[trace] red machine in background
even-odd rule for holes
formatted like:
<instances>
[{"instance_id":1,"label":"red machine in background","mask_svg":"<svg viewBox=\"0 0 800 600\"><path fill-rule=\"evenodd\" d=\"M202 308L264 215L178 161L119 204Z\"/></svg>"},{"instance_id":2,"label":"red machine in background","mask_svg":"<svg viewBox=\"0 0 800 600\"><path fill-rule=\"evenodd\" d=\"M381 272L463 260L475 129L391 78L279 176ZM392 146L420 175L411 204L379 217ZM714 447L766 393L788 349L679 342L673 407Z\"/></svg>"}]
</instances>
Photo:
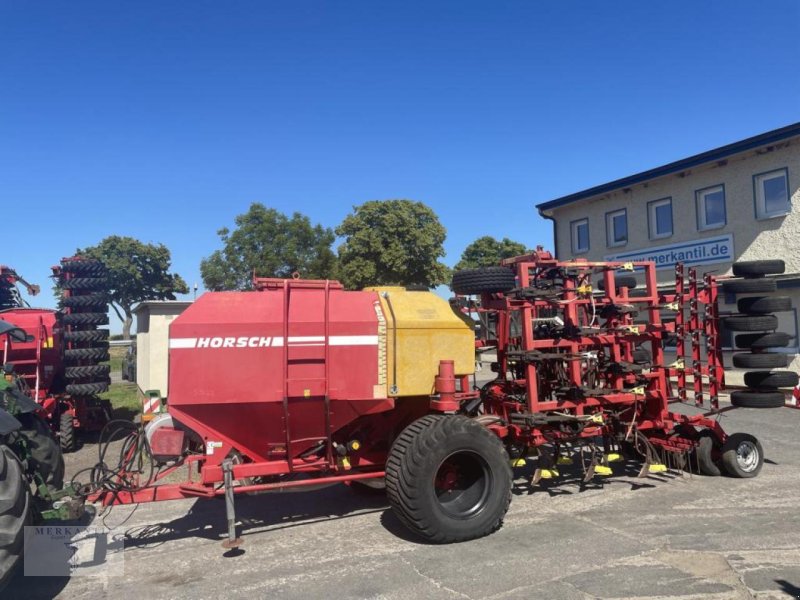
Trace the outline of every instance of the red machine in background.
<instances>
[{"instance_id":1,"label":"red machine in background","mask_svg":"<svg viewBox=\"0 0 800 600\"><path fill-rule=\"evenodd\" d=\"M17 377L19 384L42 408L43 413L58 434L62 450L71 451L77 448L77 431L99 431L110 420L110 402L96 396L108 389L109 377L108 352L108 331L96 327L108 323L107 306L107 284L105 267L97 261L73 257L63 259L60 265L53 270L57 285L63 290L62 308L58 310L29 307L20 294L17 285L23 285L32 297L39 293L39 287L28 283L9 267L0 266L0 318L26 331L29 340L10 344L7 339L1 348L0 363Z\"/></svg>"},{"instance_id":2,"label":"red machine in background","mask_svg":"<svg viewBox=\"0 0 800 600\"><path fill-rule=\"evenodd\" d=\"M418 536L434 542L456 542L486 535L499 528L511 500L512 467L535 461L531 484L561 476L562 465L582 465L581 481L612 474L612 463L638 457L637 471L643 477L678 468L706 474L756 477L765 460L761 444L751 434L726 434L716 416L737 406L783 406L769 394L732 394L733 405L721 407L717 396L724 383L720 344L716 278L677 266L675 293L659 292L654 262L559 261L541 249L495 267L455 272L452 287L457 296L448 303L433 294L389 287L346 292L338 282L256 279L253 292L206 293L174 321L170 329L169 413L152 421L143 432L131 426L120 466L97 465L92 471L90 500L111 504L225 495L230 546L236 546L234 494L338 483L383 485L399 518ZM497 348L496 379L475 390L468 379L474 370L474 325L466 314L481 314L483 338L477 343ZM646 286L637 295L628 293L637 281L625 272L641 272ZM666 364L664 346L670 337L676 341L676 360ZM164 478L185 467L185 481L169 484Z\"/></svg>"}]
</instances>

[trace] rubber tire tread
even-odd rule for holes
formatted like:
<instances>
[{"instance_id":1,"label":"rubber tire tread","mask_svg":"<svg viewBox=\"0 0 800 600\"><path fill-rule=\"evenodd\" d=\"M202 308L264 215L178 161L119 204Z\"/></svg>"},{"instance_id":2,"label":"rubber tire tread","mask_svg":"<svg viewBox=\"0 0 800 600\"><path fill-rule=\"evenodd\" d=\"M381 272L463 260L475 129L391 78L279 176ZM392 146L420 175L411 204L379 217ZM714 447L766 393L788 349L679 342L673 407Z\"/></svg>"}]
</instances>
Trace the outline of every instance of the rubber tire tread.
<instances>
[{"instance_id":1,"label":"rubber tire tread","mask_svg":"<svg viewBox=\"0 0 800 600\"><path fill-rule=\"evenodd\" d=\"M84 361L105 362L110 360L110 356L108 346L97 346L99 347L66 349L64 351L64 358L66 362Z\"/></svg>"},{"instance_id":2,"label":"rubber tire tread","mask_svg":"<svg viewBox=\"0 0 800 600\"><path fill-rule=\"evenodd\" d=\"M635 276L625 275L620 276L615 276L615 286L618 292L623 286L631 290L637 287L637 282ZM601 290L605 290L605 282L602 278L598 282L598 288Z\"/></svg>"},{"instance_id":3,"label":"rubber tire tread","mask_svg":"<svg viewBox=\"0 0 800 600\"><path fill-rule=\"evenodd\" d=\"M506 292L517 286L514 272L506 266L494 266L462 270L454 272L450 288L457 294L464 295Z\"/></svg>"},{"instance_id":4,"label":"rubber tire tread","mask_svg":"<svg viewBox=\"0 0 800 600\"><path fill-rule=\"evenodd\" d=\"M88 378L97 379L99 378L104 379L110 376L110 365L104 364L102 365L87 365L66 367L64 373L66 378L71 380Z\"/></svg>"},{"instance_id":5,"label":"rubber tire tread","mask_svg":"<svg viewBox=\"0 0 800 600\"><path fill-rule=\"evenodd\" d=\"M56 491L63 487L65 466L62 452L58 442L47 424L42 417L33 413L29 413L16 416L22 425L18 433L27 439L28 450L30 454L28 461L30 467L41 475L49 489Z\"/></svg>"},{"instance_id":6,"label":"rubber tire tread","mask_svg":"<svg viewBox=\"0 0 800 600\"><path fill-rule=\"evenodd\" d=\"M108 294L95 292L87 294L75 296L63 297L61 302L64 307L71 308L107 307L108 302Z\"/></svg>"},{"instance_id":7,"label":"rubber tire tread","mask_svg":"<svg viewBox=\"0 0 800 600\"><path fill-rule=\"evenodd\" d=\"M744 373L744 383L749 388L794 388L800 381L800 377L796 372L790 371L753 371Z\"/></svg>"},{"instance_id":8,"label":"rubber tire tread","mask_svg":"<svg viewBox=\"0 0 800 600\"><path fill-rule=\"evenodd\" d=\"M739 368L766 369L781 368L787 367L789 355L781 353L762 352L760 353L737 353L733 355L732 363L734 367Z\"/></svg>"},{"instance_id":9,"label":"rubber tire tread","mask_svg":"<svg viewBox=\"0 0 800 600\"><path fill-rule=\"evenodd\" d=\"M785 404L785 397L784 392L778 391L748 390L736 390L731 392L731 404L736 407L755 408L782 408Z\"/></svg>"},{"instance_id":10,"label":"rubber tire tread","mask_svg":"<svg viewBox=\"0 0 800 600\"><path fill-rule=\"evenodd\" d=\"M75 290L102 290L108 288L108 282L107 278L97 277L79 277L62 281L60 285L62 289Z\"/></svg>"},{"instance_id":11,"label":"rubber tire tread","mask_svg":"<svg viewBox=\"0 0 800 600\"><path fill-rule=\"evenodd\" d=\"M63 333L63 337L66 342L103 342L109 339L109 331L105 329L97 329L99 330L79 331L67 331Z\"/></svg>"},{"instance_id":12,"label":"rubber tire tread","mask_svg":"<svg viewBox=\"0 0 800 600\"><path fill-rule=\"evenodd\" d=\"M65 325L91 325L96 326L101 325L105 325L109 323L109 317L107 313L97 312L91 313L82 313L62 314L60 320Z\"/></svg>"},{"instance_id":13,"label":"rubber tire tread","mask_svg":"<svg viewBox=\"0 0 800 600\"><path fill-rule=\"evenodd\" d=\"M0 516L0 592L4 589L22 562L24 538L24 529L32 520L32 505L29 484L25 478L22 464L8 446L0 444L0 505L4 509Z\"/></svg>"},{"instance_id":14,"label":"rubber tire tread","mask_svg":"<svg viewBox=\"0 0 800 600\"><path fill-rule=\"evenodd\" d=\"M785 273L785 262L780 259L766 259L768 260L742 261L733 263L732 269L734 276L741 277L760 277L765 275L780 274Z\"/></svg>"},{"instance_id":15,"label":"rubber tire tread","mask_svg":"<svg viewBox=\"0 0 800 600\"><path fill-rule=\"evenodd\" d=\"M433 543L454 543L482 537L490 534L500 528L511 501L513 476L507 451L498 437L487 429L467 417L459 415L426 415L406 427L393 443L385 468L386 493L394 512L402 523L421 538ZM501 470L493 473L496 487L490 495L489 503L500 500L496 514L488 513L492 518L469 531L447 531L447 521L455 522L455 520L431 510L433 490L424 487L425 483L433 484L433 476L429 477L422 474L431 454L439 450L455 435L466 435L472 438L482 437L497 451ZM484 510L478 516L486 516ZM483 459L492 462L485 455Z\"/></svg>"},{"instance_id":16,"label":"rubber tire tread","mask_svg":"<svg viewBox=\"0 0 800 600\"><path fill-rule=\"evenodd\" d=\"M763 466L764 460L764 453L763 448L757 438L749 434L743 433L734 433L729 436L722 448L722 465L727 475L731 477L740 478L754 478L759 474ZM741 438L745 438L756 443L759 454L759 463L753 472L745 472L740 469L736 460L736 449Z\"/></svg>"},{"instance_id":17,"label":"rubber tire tread","mask_svg":"<svg viewBox=\"0 0 800 600\"><path fill-rule=\"evenodd\" d=\"M757 316L747 315L734 315L732 316L723 317L722 321L725 328L735 331L771 331L777 329L778 325L778 318L774 315L761 315Z\"/></svg>"},{"instance_id":18,"label":"rubber tire tread","mask_svg":"<svg viewBox=\"0 0 800 600\"><path fill-rule=\"evenodd\" d=\"M777 282L773 279L743 279L739 280L722 282L722 291L729 294L746 293L769 293L777 291Z\"/></svg>"},{"instance_id":19,"label":"rubber tire tread","mask_svg":"<svg viewBox=\"0 0 800 600\"><path fill-rule=\"evenodd\" d=\"M61 271L65 273L79 274L85 276L97 277L98 276L106 276L108 271L104 263L100 261L92 259L82 259L78 260L62 261L60 265Z\"/></svg>"},{"instance_id":20,"label":"rubber tire tread","mask_svg":"<svg viewBox=\"0 0 800 600\"><path fill-rule=\"evenodd\" d=\"M786 296L767 296L763 297L749 297L737 299L737 308L739 312L747 314L765 314L775 312L789 311L792 307L791 297Z\"/></svg>"},{"instance_id":21,"label":"rubber tire tread","mask_svg":"<svg viewBox=\"0 0 800 600\"><path fill-rule=\"evenodd\" d=\"M63 452L67 453L77 451L77 439L72 415L65 412L60 414L59 421L59 444Z\"/></svg>"},{"instance_id":22,"label":"rubber tire tread","mask_svg":"<svg viewBox=\"0 0 800 600\"><path fill-rule=\"evenodd\" d=\"M788 345L793 336L783 332L774 332L770 333L759 333L741 334L735 336L735 343L738 348L750 348L759 349L785 347Z\"/></svg>"},{"instance_id":23,"label":"rubber tire tread","mask_svg":"<svg viewBox=\"0 0 800 600\"><path fill-rule=\"evenodd\" d=\"M713 460L712 452L715 438L713 434L710 430L702 430L699 435L698 444L695 450L699 472L703 475L708 476L720 476L722 472L718 465Z\"/></svg>"},{"instance_id":24,"label":"rubber tire tread","mask_svg":"<svg viewBox=\"0 0 800 600\"><path fill-rule=\"evenodd\" d=\"M108 391L110 383L107 381L102 382L85 383L71 384L67 384L65 389L68 394L75 396L88 396L103 393Z\"/></svg>"}]
</instances>

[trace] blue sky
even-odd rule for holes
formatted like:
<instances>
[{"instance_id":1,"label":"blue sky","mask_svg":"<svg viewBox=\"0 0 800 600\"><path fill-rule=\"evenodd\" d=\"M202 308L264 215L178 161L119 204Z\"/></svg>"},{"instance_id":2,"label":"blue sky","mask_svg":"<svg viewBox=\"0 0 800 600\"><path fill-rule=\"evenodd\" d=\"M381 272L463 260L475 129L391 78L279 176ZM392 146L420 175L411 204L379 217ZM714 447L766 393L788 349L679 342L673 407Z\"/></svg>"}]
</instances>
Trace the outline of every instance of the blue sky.
<instances>
[{"instance_id":1,"label":"blue sky","mask_svg":"<svg viewBox=\"0 0 800 600\"><path fill-rule=\"evenodd\" d=\"M755 2L505 2L268 2L62 2L2 0L0 4L0 207L4 229L0 261L47 288L49 268L61 257L114 233L169 245L176 270L191 284L199 280L199 261L220 246L216 231L257 201L288 213L296 210L327 226L336 226L353 206L372 199L408 198L425 202L437 212L448 231L446 263L453 265L468 242L482 235L508 236L531 245L551 245L550 224L536 216L536 203L800 120L799 41L800 4L794 0ZM38 304L53 305L47 290Z\"/></svg>"}]
</instances>

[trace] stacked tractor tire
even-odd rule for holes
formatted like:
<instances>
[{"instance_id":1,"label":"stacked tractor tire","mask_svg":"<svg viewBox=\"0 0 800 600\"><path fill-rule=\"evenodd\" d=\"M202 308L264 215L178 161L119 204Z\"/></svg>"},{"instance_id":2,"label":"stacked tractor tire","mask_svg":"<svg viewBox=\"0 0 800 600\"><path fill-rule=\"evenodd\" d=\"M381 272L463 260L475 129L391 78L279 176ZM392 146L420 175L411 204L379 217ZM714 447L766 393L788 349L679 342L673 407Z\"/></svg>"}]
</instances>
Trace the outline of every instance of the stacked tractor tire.
<instances>
[{"instance_id":1,"label":"stacked tractor tire","mask_svg":"<svg viewBox=\"0 0 800 600\"><path fill-rule=\"evenodd\" d=\"M781 274L785 269L784 260L762 260L734 263L733 275L742 278L723 282L723 290L726 294L749 295L737 299L738 314L725 317L723 323L728 330L739 332L735 337L735 347L749 350L733 354L733 367L753 370L745 373L744 382L747 389L732 392L731 401L734 406L760 408L780 407L785 405L785 396L781 388L792 388L798 384L798 374L792 371L780 370L788 366L789 355L771 350L788 346L791 339L790 335L777 331L779 318L773 313L791 310L791 299L786 296L772 295L777 289L776 280L765 276ZM771 294L762 296L750 296L753 294Z\"/></svg>"},{"instance_id":2,"label":"stacked tractor tire","mask_svg":"<svg viewBox=\"0 0 800 600\"><path fill-rule=\"evenodd\" d=\"M99 261L75 257L62 260L60 266L53 269L58 285L62 290L62 307L59 320L63 331L65 392L69 395L59 409L58 422L61 447L67 452L77 449L76 425L90 431L101 429L110 418L110 402L97 396L107 391L110 383L109 346L109 330L99 328L109 323L108 312L108 280L106 267Z\"/></svg>"},{"instance_id":3,"label":"stacked tractor tire","mask_svg":"<svg viewBox=\"0 0 800 600\"><path fill-rule=\"evenodd\" d=\"M0 266L0 310L3 310L17 307L21 305L18 293L13 279L12 278L12 272L8 271L5 267Z\"/></svg>"}]
</instances>

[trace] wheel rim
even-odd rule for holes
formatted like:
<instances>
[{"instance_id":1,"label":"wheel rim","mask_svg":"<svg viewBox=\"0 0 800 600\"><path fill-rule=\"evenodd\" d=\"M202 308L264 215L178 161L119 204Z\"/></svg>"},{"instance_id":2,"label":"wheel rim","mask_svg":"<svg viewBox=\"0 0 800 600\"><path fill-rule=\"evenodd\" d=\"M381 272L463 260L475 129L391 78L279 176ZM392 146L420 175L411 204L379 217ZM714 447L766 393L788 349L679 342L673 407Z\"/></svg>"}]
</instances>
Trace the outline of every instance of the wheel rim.
<instances>
[{"instance_id":1,"label":"wheel rim","mask_svg":"<svg viewBox=\"0 0 800 600\"><path fill-rule=\"evenodd\" d=\"M737 464L742 471L748 473L754 471L758 466L760 458L758 447L752 442L747 440L739 443L736 450L736 458Z\"/></svg>"},{"instance_id":2,"label":"wheel rim","mask_svg":"<svg viewBox=\"0 0 800 600\"><path fill-rule=\"evenodd\" d=\"M434 483L434 492L440 508L446 515L459 519L467 519L480 512L486 504L490 494L492 479L491 472L487 463L481 456L473 452L459 451L451 454L442 461L436 473Z\"/></svg>"}]
</instances>

